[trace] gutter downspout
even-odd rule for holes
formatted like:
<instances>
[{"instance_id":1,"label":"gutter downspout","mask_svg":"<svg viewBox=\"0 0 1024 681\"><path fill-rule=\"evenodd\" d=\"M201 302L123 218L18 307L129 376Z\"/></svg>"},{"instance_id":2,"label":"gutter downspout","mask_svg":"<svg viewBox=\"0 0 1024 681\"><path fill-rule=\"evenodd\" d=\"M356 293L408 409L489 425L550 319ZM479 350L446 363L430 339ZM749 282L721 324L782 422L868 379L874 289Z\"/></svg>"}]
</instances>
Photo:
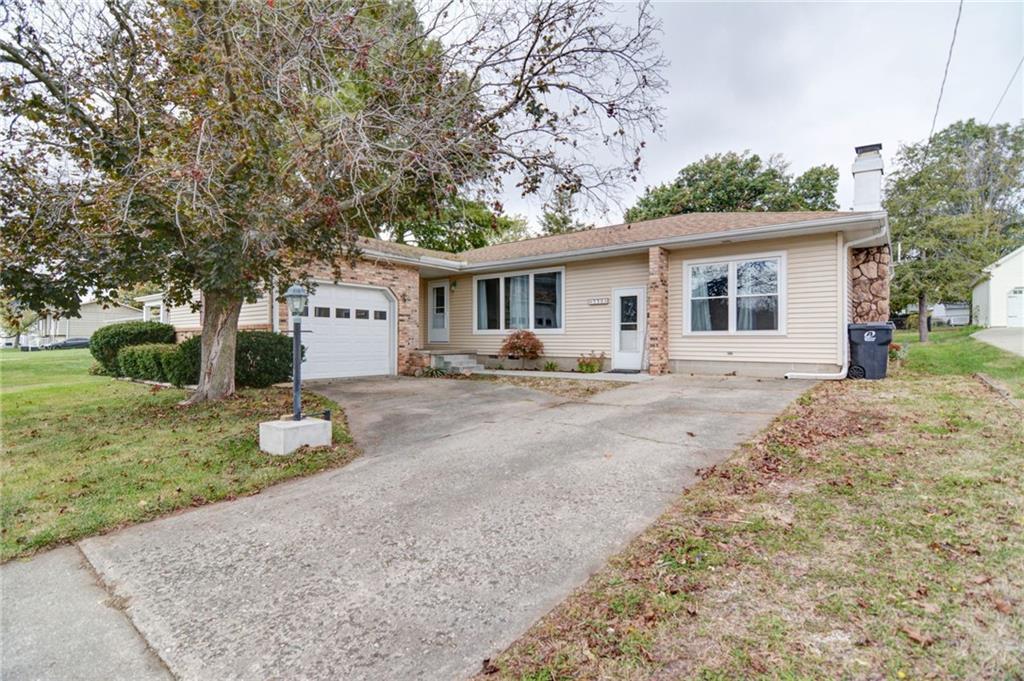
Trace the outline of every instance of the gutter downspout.
<instances>
[{"instance_id":1,"label":"gutter downspout","mask_svg":"<svg viewBox=\"0 0 1024 681\"><path fill-rule=\"evenodd\" d=\"M842 312L844 322L841 327L842 339L842 360L841 371L834 373L808 373L792 372L785 374L785 379L838 380L844 380L847 376L849 365L849 342L846 336L846 326L849 322L849 305L850 271L849 262L851 249L869 241L875 240L880 236L885 236L890 247L891 254L891 243L888 231L888 221L884 220L880 232L847 243L838 247L845 255L843 270L844 274ZM889 280L893 275L890 268Z\"/></svg>"}]
</instances>

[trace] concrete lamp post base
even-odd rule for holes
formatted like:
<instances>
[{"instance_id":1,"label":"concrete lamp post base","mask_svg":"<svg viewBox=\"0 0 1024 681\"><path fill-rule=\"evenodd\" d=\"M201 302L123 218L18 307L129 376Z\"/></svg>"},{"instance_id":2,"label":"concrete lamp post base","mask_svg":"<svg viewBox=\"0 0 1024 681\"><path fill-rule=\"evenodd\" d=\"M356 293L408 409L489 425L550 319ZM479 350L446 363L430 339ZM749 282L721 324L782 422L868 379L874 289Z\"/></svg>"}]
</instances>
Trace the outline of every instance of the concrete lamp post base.
<instances>
[{"instance_id":1,"label":"concrete lamp post base","mask_svg":"<svg viewBox=\"0 0 1024 681\"><path fill-rule=\"evenodd\" d=\"M307 417L299 421L293 421L289 416L289 420L279 420L260 422L259 435L260 450L273 455L287 455L304 446L316 447L329 446L332 442L332 431L331 422L319 418Z\"/></svg>"}]
</instances>

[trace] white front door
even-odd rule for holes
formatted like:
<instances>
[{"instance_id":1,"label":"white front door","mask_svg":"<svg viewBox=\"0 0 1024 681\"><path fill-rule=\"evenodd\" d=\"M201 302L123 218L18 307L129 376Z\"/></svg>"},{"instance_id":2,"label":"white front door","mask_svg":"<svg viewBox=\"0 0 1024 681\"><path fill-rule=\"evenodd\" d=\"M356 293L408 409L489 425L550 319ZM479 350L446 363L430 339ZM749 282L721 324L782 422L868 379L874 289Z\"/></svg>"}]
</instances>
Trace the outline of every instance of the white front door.
<instances>
[{"instance_id":1,"label":"white front door","mask_svg":"<svg viewBox=\"0 0 1024 681\"><path fill-rule=\"evenodd\" d=\"M1007 327L1024 327L1024 287L1015 287L1008 292L1007 303Z\"/></svg>"},{"instance_id":2,"label":"white front door","mask_svg":"<svg viewBox=\"0 0 1024 681\"><path fill-rule=\"evenodd\" d=\"M642 370L645 341L645 326L646 316L645 289L641 287L633 288L614 289L612 298L613 310L613 350L612 369L635 370Z\"/></svg>"},{"instance_id":3,"label":"white front door","mask_svg":"<svg viewBox=\"0 0 1024 681\"><path fill-rule=\"evenodd\" d=\"M449 285L447 281L431 282L428 287L428 343L446 343L449 339Z\"/></svg>"}]
</instances>

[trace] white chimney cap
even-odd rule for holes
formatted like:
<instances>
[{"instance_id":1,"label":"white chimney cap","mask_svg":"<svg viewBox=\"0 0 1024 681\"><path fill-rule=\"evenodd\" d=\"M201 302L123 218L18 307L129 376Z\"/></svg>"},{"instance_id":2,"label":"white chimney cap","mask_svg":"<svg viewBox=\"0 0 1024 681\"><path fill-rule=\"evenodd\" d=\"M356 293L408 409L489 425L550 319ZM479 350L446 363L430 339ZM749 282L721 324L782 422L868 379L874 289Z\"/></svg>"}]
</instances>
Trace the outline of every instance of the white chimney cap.
<instances>
[{"instance_id":1,"label":"white chimney cap","mask_svg":"<svg viewBox=\"0 0 1024 681\"><path fill-rule=\"evenodd\" d=\"M881 190L883 170L883 162L881 154L882 143L873 144L855 147L857 156L851 170L854 177L854 192L853 211L877 211L882 209L881 202Z\"/></svg>"}]
</instances>

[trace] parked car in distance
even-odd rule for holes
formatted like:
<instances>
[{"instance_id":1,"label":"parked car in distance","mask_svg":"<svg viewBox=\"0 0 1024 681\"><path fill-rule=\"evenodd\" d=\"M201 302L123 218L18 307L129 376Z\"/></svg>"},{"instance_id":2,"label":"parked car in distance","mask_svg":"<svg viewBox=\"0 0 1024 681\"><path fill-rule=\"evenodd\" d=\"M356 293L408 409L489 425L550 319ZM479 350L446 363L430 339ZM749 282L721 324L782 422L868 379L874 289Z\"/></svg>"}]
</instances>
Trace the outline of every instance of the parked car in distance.
<instances>
[{"instance_id":1,"label":"parked car in distance","mask_svg":"<svg viewBox=\"0 0 1024 681\"><path fill-rule=\"evenodd\" d=\"M73 338L75 337L48 345L45 349L55 350L62 349L68 349L89 348L89 339L83 337Z\"/></svg>"}]
</instances>

